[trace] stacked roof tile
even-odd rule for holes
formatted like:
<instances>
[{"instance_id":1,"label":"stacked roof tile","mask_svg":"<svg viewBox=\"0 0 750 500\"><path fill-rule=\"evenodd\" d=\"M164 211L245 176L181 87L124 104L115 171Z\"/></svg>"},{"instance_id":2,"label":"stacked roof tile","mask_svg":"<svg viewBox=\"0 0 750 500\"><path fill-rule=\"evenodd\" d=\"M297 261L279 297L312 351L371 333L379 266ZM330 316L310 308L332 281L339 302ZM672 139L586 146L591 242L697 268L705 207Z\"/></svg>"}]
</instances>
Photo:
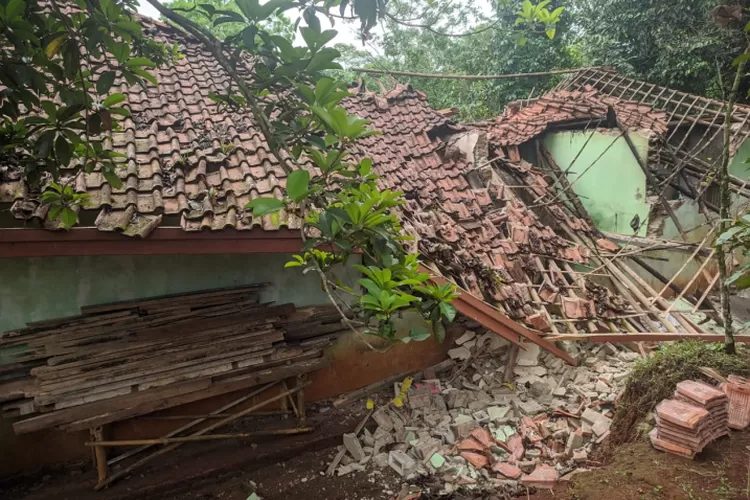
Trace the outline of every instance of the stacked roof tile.
<instances>
[{"instance_id":1,"label":"stacked roof tile","mask_svg":"<svg viewBox=\"0 0 750 500\"><path fill-rule=\"evenodd\" d=\"M600 123L608 120L608 108L613 108L616 118L628 128L649 130L663 135L667 130L667 113L652 108L632 101L624 101L602 93L590 86L586 86L581 90L559 90L546 94L538 99L517 101L508 105L504 113L495 119L480 125L488 130L490 141L497 146L506 146L519 145L541 134L550 127L570 125L583 122Z\"/></svg>"}]
</instances>

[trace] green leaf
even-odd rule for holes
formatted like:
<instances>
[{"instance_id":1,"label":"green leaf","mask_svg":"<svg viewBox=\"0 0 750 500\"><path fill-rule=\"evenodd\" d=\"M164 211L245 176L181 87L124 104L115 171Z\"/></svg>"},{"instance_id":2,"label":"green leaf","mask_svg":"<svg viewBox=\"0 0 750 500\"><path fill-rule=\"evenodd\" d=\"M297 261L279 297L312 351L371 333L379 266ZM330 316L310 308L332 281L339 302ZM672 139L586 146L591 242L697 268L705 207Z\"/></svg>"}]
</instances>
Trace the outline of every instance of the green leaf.
<instances>
[{"instance_id":1,"label":"green leaf","mask_svg":"<svg viewBox=\"0 0 750 500\"><path fill-rule=\"evenodd\" d=\"M456 316L456 310L453 305L446 302L441 302L439 306L442 314L448 321L453 321Z\"/></svg>"},{"instance_id":2,"label":"green leaf","mask_svg":"<svg viewBox=\"0 0 750 500\"><path fill-rule=\"evenodd\" d=\"M446 331L445 327L441 321L436 321L438 322L433 323L433 327L436 338L439 343L443 343L446 337Z\"/></svg>"},{"instance_id":3,"label":"green leaf","mask_svg":"<svg viewBox=\"0 0 750 500\"><path fill-rule=\"evenodd\" d=\"M97 94L101 95L106 94L112 86L114 82L116 75L115 71L106 71L100 75L96 83Z\"/></svg>"},{"instance_id":4,"label":"green leaf","mask_svg":"<svg viewBox=\"0 0 750 500\"><path fill-rule=\"evenodd\" d=\"M307 194L309 186L310 175L308 171L303 169L292 171L287 180L287 192L290 198L296 202L301 201Z\"/></svg>"},{"instance_id":5,"label":"green leaf","mask_svg":"<svg viewBox=\"0 0 750 500\"><path fill-rule=\"evenodd\" d=\"M284 201L274 198L258 198L251 201L245 207L252 210L253 216L258 217L266 215L270 213L277 212L285 207Z\"/></svg>"},{"instance_id":6,"label":"green leaf","mask_svg":"<svg viewBox=\"0 0 750 500\"><path fill-rule=\"evenodd\" d=\"M742 226L735 226L730 228L726 231L717 237L715 242L715 246L720 246L730 241L732 237L744 229Z\"/></svg>"},{"instance_id":7,"label":"green leaf","mask_svg":"<svg viewBox=\"0 0 750 500\"><path fill-rule=\"evenodd\" d=\"M549 28L551 29L547 29L545 32L549 39L554 39L556 31L556 29L554 28Z\"/></svg>"},{"instance_id":8,"label":"green leaf","mask_svg":"<svg viewBox=\"0 0 750 500\"><path fill-rule=\"evenodd\" d=\"M68 166L71 160L73 153L73 151L70 144L64 135L59 135L55 141L55 153L57 158L59 162L62 167Z\"/></svg>"},{"instance_id":9,"label":"green leaf","mask_svg":"<svg viewBox=\"0 0 750 500\"><path fill-rule=\"evenodd\" d=\"M135 57L128 60L125 64L128 68L142 67L146 67L153 68L157 65L154 62L147 58L143 57Z\"/></svg>"},{"instance_id":10,"label":"green leaf","mask_svg":"<svg viewBox=\"0 0 750 500\"><path fill-rule=\"evenodd\" d=\"M26 3L22 0L10 0L7 5L5 11L5 18L8 20L13 20L16 18L21 16L24 12L26 7Z\"/></svg>"},{"instance_id":11,"label":"green leaf","mask_svg":"<svg viewBox=\"0 0 750 500\"><path fill-rule=\"evenodd\" d=\"M419 327L410 329L409 338L415 341L422 341L426 340L431 337L430 331L423 327Z\"/></svg>"},{"instance_id":12,"label":"green leaf","mask_svg":"<svg viewBox=\"0 0 750 500\"><path fill-rule=\"evenodd\" d=\"M76 224L78 217L75 211L68 207L63 207L61 214L61 219L64 227L69 228Z\"/></svg>"},{"instance_id":13,"label":"green leaf","mask_svg":"<svg viewBox=\"0 0 750 500\"><path fill-rule=\"evenodd\" d=\"M114 171L105 169L102 173L105 178L110 185L114 188L118 188L122 187L122 181L117 175Z\"/></svg>"},{"instance_id":14,"label":"green leaf","mask_svg":"<svg viewBox=\"0 0 750 500\"><path fill-rule=\"evenodd\" d=\"M101 104L105 107L110 107L114 105L118 104L126 100L126 95L122 93L116 93L108 96Z\"/></svg>"},{"instance_id":15,"label":"green leaf","mask_svg":"<svg viewBox=\"0 0 750 500\"><path fill-rule=\"evenodd\" d=\"M736 67L750 60L750 53L743 53L735 58L732 63L732 66Z\"/></svg>"},{"instance_id":16,"label":"green leaf","mask_svg":"<svg viewBox=\"0 0 750 500\"><path fill-rule=\"evenodd\" d=\"M64 33L50 41L45 50L47 57L51 59L59 52L61 48L63 43L68 39L68 33Z\"/></svg>"}]
</instances>

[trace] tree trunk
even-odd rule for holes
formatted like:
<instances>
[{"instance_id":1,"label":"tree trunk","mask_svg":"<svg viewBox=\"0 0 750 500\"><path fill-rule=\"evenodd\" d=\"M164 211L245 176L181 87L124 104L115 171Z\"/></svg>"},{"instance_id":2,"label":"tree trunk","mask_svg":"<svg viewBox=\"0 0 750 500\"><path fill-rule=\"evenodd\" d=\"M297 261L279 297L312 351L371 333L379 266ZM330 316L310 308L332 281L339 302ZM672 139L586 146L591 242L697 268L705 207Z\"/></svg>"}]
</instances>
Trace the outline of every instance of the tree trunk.
<instances>
[{"instance_id":1,"label":"tree trunk","mask_svg":"<svg viewBox=\"0 0 750 500\"><path fill-rule=\"evenodd\" d=\"M736 100L746 62L742 60L738 65L733 84L726 105L724 128L724 139L722 159L719 170L720 202L720 217L719 234L724 233L729 228L730 209L732 200L729 185L729 175L728 168L730 160L731 122L734 104ZM732 354L736 352L728 286L726 282L728 277L727 256L723 245L717 245L716 250L716 257L718 262L719 272L720 307L725 331L725 349L727 353ZM730 267L732 262L730 250Z\"/></svg>"}]
</instances>

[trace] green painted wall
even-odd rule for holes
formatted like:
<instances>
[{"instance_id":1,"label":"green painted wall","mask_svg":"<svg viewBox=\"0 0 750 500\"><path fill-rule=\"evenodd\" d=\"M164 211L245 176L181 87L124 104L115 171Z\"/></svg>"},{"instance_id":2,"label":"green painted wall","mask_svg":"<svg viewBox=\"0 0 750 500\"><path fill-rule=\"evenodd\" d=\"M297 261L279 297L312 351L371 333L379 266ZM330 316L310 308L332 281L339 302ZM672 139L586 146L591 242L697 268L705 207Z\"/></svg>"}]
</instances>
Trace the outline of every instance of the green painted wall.
<instances>
[{"instance_id":1,"label":"green painted wall","mask_svg":"<svg viewBox=\"0 0 750 500\"><path fill-rule=\"evenodd\" d=\"M641 227L637 235L646 236L649 213L649 206L646 201L646 178L623 137L616 139L619 132L602 129L594 133L585 148L582 147L592 132L570 131L552 133L545 137L544 144L562 170L567 170L576 156L583 149L567 176L573 187L598 228L602 231L633 235L633 231L630 227L630 222L636 214L639 216ZM648 157L648 138L638 133L631 133L630 136L643 159ZM601 157L597 159L614 140L615 142ZM591 168L583 173L592 164Z\"/></svg>"},{"instance_id":2,"label":"green painted wall","mask_svg":"<svg viewBox=\"0 0 750 500\"><path fill-rule=\"evenodd\" d=\"M750 163L745 163L746 160L750 159L750 140L746 140L735 153L728 167L729 173L743 180L750 178Z\"/></svg>"},{"instance_id":3,"label":"green painted wall","mask_svg":"<svg viewBox=\"0 0 750 500\"><path fill-rule=\"evenodd\" d=\"M80 314L80 306L86 305L260 282L272 283L263 294L262 301L292 302L299 306L327 303L327 299L314 275L304 275L296 269L283 269L290 256L279 254L234 255L122 256L109 256L0 259L0 332L22 327L28 322Z\"/></svg>"}]
</instances>

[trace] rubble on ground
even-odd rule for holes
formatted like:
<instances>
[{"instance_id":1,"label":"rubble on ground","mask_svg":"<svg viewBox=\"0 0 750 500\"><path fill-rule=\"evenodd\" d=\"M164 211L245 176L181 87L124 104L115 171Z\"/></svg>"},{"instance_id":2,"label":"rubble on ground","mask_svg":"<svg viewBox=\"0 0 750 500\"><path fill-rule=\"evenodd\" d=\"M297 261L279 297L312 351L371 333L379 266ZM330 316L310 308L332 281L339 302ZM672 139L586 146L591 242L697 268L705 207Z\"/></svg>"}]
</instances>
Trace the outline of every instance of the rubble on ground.
<instances>
[{"instance_id":1,"label":"rubble on ground","mask_svg":"<svg viewBox=\"0 0 750 500\"><path fill-rule=\"evenodd\" d=\"M513 382L504 382L510 349L508 344L492 333L477 334L468 330L448 353L456 362L456 369L441 379L426 379L409 384L405 402L400 408L401 383L394 386L394 401L373 411L370 430L366 427L360 436L346 435L344 443L348 452L336 472L341 475L366 468L376 471L389 467L407 480L414 480L420 476L430 476L442 485L440 494L449 494L462 488L483 491L517 492L527 487L550 488L573 472L594 465L589 458L594 448L607 437L616 402L634 361L640 357L637 353L609 344L599 344L585 351L576 343L566 348L578 360L581 366L573 367L533 344L528 344L518 352L515 365L508 373ZM353 444L352 439L359 441L360 446Z\"/></svg>"}]
</instances>

